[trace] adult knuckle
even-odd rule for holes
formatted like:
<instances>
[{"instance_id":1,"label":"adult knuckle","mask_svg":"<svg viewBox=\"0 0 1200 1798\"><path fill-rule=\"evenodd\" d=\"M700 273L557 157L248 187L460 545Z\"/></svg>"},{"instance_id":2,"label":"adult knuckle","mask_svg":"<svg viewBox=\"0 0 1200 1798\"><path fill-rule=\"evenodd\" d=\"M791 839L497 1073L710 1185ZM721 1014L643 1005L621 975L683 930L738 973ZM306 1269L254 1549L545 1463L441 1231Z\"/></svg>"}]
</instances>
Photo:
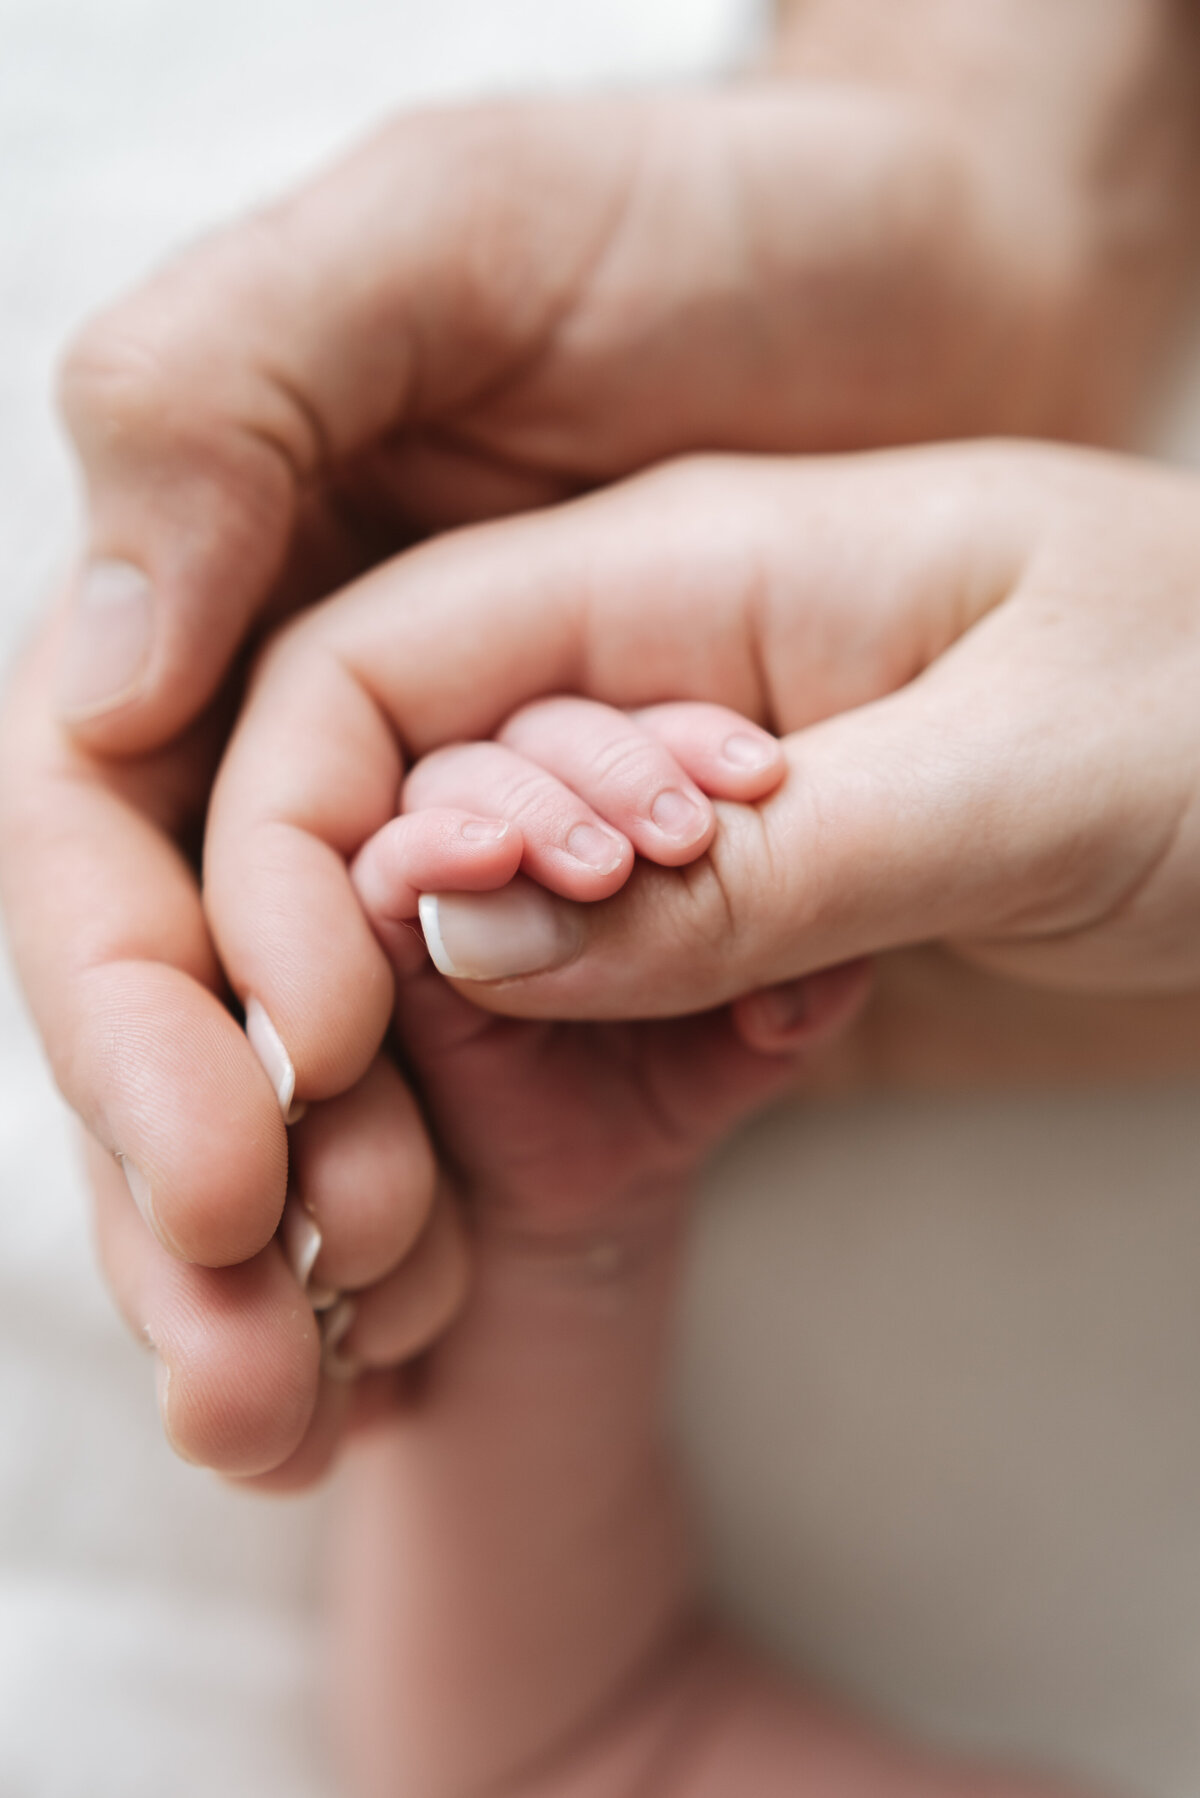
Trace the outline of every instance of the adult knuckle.
<instances>
[{"instance_id":1,"label":"adult knuckle","mask_svg":"<svg viewBox=\"0 0 1200 1798\"><path fill-rule=\"evenodd\" d=\"M150 343L121 308L99 316L85 324L67 348L59 364L57 389L60 409L70 430L84 451L93 443L107 444L154 430L168 414L172 379L159 345Z\"/></svg>"}]
</instances>

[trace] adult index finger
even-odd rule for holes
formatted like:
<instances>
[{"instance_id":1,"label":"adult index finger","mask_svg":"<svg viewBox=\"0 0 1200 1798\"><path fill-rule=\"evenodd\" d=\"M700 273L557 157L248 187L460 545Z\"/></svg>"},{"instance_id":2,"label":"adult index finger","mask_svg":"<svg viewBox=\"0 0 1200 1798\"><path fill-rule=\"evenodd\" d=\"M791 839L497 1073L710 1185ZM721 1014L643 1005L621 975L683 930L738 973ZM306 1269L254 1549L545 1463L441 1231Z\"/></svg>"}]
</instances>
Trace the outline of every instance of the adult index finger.
<instances>
[{"instance_id":1,"label":"adult index finger","mask_svg":"<svg viewBox=\"0 0 1200 1798\"><path fill-rule=\"evenodd\" d=\"M109 769L81 752L53 722L51 699L58 620L43 631L17 670L0 738L0 884L15 963L60 1089L97 1139L120 1160L139 1207L163 1244L179 1257L215 1266L244 1260L269 1241L283 1206L287 1158L283 1122L271 1087L241 1030L218 996L222 988L193 873L159 820L181 804L189 744L157 763Z\"/></svg>"}]
</instances>

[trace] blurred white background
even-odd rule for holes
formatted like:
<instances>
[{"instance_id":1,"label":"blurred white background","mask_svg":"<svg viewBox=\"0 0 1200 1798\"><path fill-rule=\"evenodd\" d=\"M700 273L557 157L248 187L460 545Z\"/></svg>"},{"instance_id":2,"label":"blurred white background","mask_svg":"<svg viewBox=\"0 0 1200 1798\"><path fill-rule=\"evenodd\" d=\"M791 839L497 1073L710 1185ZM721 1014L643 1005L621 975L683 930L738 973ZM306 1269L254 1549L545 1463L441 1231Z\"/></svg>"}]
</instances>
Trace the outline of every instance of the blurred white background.
<instances>
[{"instance_id":1,"label":"blurred white background","mask_svg":"<svg viewBox=\"0 0 1200 1798\"><path fill-rule=\"evenodd\" d=\"M688 1309L678 1403L723 1594L799 1662L909 1728L1093 1773L1118 1789L1194 1798L1200 1785L1200 1110L1193 1095L870 1106L769 1120L714 1169ZM320 1500L266 1506L173 1462L159 1438L148 1366L114 1320L94 1272L70 1131L6 973L0 1003L0 1789L1 1798L333 1797L314 1722ZM706 73L744 51L762 20L731 0L254 0L0 0L0 657L7 658L74 538L73 482L47 401L55 351L80 317L196 231L295 178L395 104L486 90ZM1169 426L1175 453L1200 444L1200 383Z\"/></svg>"}]
</instances>

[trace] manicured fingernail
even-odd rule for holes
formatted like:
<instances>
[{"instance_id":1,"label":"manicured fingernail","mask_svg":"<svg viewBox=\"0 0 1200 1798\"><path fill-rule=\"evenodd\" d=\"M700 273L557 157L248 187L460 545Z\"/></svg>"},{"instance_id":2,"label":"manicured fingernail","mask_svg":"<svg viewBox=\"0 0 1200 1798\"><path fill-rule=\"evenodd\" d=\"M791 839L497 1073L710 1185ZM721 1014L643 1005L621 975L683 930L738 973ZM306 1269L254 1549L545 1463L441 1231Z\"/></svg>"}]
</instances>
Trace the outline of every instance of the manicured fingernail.
<instances>
[{"instance_id":1,"label":"manicured fingernail","mask_svg":"<svg viewBox=\"0 0 1200 1798\"><path fill-rule=\"evenodd\" d=\"M285 1254L293 1273L314 1311L319 1312L331 1309L342 1296L338 1290L312 1282L312 1272L323 1245L322 1233L314 1218L297 1199L289 1198L284 1210L281 1231Z\"/></svg>"},{"instance_id":2,"label":"manicured fingernail","mask_svg":"<svg viewBox=\"0 0 1200 1798\"><path fill-rule=\"evenodd\" d=\"M294 1101L295 1071L281 1038L258 1000L250 997L245 1007L245 1028L247 1037L274 1088L285 1122L290 1124L299 1120L305 1109L302 1103Z\"/></svg>"},{"instance_id":3,"label":"manicured fingernail","mask_svg":"<svg viewBox=\"0 0 1200 1798\"><path fill-rule=\"evenodd\" d=\"M153 593L149 580L137 566L122 560L103 560L90 563L82 572L74 598L59 676L60 705L67 716L77 719L98 715L119 705L135 691L149 663L153 626Z\"/></svg>"},{"instance_id":4,"label":"manicured fingernail","mask_svg":"<svg viewBox=\"0 0 1200 1798\"><path fill-rule=\"evenodd\" d=\"M151 1185L142 1169L125 1155L118 1152L116 1158L122 1169L130 1192L141 1216L156 1238L172 1253L178 1253L162 1227L156 1213Z\"/></svg>"},{"instance_id":5,"label":"manicured fingernail","mask_svg":"<svg viewBox=\"0 0 1200 1798\"><path fill-rule=\"evenodd\" d=\"M169 1445L176 1456L190 1465L196 1465L195 1459L182 1448L172 1428L170 1398L172 1371L168 1363L160 1358L156 1371L157 1400L162 1429Z\"/></svg>"},{"instance_id":6,"label":"manicured fingernail","mask_svg":"<svg viewBox=\"0 0 1200 1798\"><path fill-rule=\"evenodd\" d=\"M419 901L419 917L430 954L438 970L449 977L468 980L497 980L554 969L569 961L582 945L582 930L575 910L526 880L517 879L501 890L487 894L423 895Z\"/></svg>"},{"instance_id":7,"label":"manicured fingernail","mask_svg":"<svg viewBox=\"0 0 1200 1798\"><path fill-rule=\"evenodd\" d=\"M464 840L474 842L501 841L509 834L510 826L506 820L474 818L465 820L461 827L461 834Z\"/></svg>"},{"instance_id":8,"label":"manicured fingernail","mask_svg":"<svg viewBox=\"0 0 1200 1798\"><path fill-rule=\"evenodd\" d=\"M352 1327L357 1313L357 1305L353 1299L343 1297L323 1317L321 1326L322 1344L322 1372L331 1379L346 1382L356 1378L361 1370L360 1364L352 1356L341 1353L340 1346Z\"/></svg>"},{"instance_id":9,"label":"manicured fingernail","mask_svg":"<svg viewBox=\"0 0 1200 1798\"><path fill-rule=\"evenodd\" d=\"M772 739L744 734L735 734L726 740L722 747L722 758L732 765L748 772L759 771L773 764L778 754L777 746Z\"/></svg>"},{"instance_id":10,"label":"manicured fingernail","mask_svg":"<svg viewBox=\"0 0 1200 1798\"><path fill-rule=\"evenodd\" d=\"M566 847L571 857L597 872L608 873L620 866L624 854L624 842L613 833L594 825L586 823L573 827L566 840Z\"/></svg>"},{"instance_id":11,"label":"manicured fingernail","mask_svg":"<svg viewBox=\"0 0 1200 1798\"><path fill-rule=\"evenodd\" d=\"M677 789L667 789L659 794L651 807L650 818L663 834L674 840L685 843L700 837L708 826L708 819L702 808L685 793Z\"/></svg>"},{"instance_id":12,"label":"manicured fingernail","mask_svg":"<svg viewBox=\"0 0 1200 1798\"><path fill-rule=\"evenodd\" d=\"M323 1245L322 1233L316 1221L297 1199L289 1198L286 1204L281 1225L283 1244L289 1265L303 1291L307 1290L312 1271Z\"/></svg>"}]
</instances>

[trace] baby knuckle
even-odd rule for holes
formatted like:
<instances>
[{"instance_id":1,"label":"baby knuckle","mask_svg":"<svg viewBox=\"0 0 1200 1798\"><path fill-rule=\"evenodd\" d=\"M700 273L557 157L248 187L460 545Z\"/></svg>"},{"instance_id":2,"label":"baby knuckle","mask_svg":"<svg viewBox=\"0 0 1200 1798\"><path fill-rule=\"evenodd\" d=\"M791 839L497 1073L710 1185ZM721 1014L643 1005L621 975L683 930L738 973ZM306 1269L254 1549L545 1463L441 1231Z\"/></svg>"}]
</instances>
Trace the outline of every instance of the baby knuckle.
<instances>
[{"instance_id":1,"label":"baby knuckle","mask_svg":"<svg viewBox=\"0 0 1200 1798\"><path fill-rule=\"evenodd\" d=\"M592 757L592 770L594 777L606 786L637 792L661 777L664 753L662 746L644 736L623 736L598 746Z\"/></svg>"}]
</instances>

